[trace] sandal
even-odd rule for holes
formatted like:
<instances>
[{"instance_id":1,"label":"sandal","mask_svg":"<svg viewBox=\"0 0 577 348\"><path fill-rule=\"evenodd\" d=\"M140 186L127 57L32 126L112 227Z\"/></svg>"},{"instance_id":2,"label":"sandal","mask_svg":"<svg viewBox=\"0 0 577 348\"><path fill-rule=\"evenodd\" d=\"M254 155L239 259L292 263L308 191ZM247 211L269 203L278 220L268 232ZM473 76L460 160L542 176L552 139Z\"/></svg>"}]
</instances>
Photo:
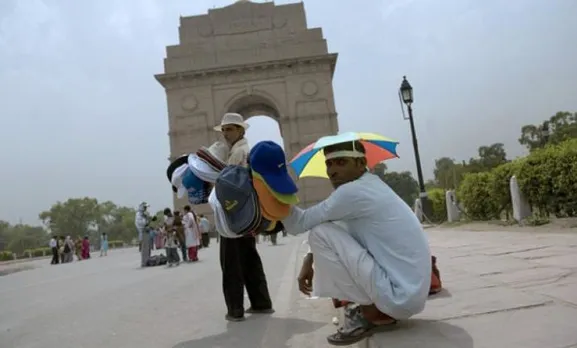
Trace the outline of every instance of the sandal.
<instances>
[{"instance_id":1,"label":"sandal","mask_svg":"<svg viewBox=\"0 0 577 348\"><path fill-rule=\"evenodd\" d=\"M377 325L368 321L361 315L360 307L350 310L345 316L345 322L341 328L339 328L337 332L327 337L328 343L335 346L346 346L354 344L377 333L388 331L396 327L397 320L389 323Z\"/></svg>"},{"instance_id":2,"label":"sandal","mask_svg":"<svg viewBox=\"0 0 577 348\"><path fill-rule=\"evenodd\" d=\"M328 336L327 339L328 343L335 346L346 346L354 344L364 339L372 336L377 333L384 332L394 329L396 327L397 321L390 323L381 325L377 325L370 323L366 326L361 327L357 328L350 332L345 332L340 329L334 334Z\"/></svg>"}]
</instances>

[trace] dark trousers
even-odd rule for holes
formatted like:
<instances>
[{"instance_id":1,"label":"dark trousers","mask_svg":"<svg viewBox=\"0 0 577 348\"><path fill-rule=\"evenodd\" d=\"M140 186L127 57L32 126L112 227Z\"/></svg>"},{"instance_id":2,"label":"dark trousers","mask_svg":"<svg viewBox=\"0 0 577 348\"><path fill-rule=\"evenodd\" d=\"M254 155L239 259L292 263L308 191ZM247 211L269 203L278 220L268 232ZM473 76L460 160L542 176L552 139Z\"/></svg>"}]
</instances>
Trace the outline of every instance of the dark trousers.
<instances>
[{"instance_id":1,"label":"dark trousers","mask_svg":"<svg viewBox=\"0 0 577 348\"><path fill-rule=\"evenodd\" d=\"M203 233L201 234L202 242L202 246L204 247L208 247L210 242L210 237L208 233Z\"/></svg>"},{"instance_id":2,"label":"dark trousers","mask_svg":"<svg viewBox=\"0 0 577 348\"><path fill-rule=\"evenodd\" d=\"M52 257L51 264L59 264L59 256L58 249L57 247L53 247L52 250Z\"/></svg>"},{"instance_id":3,"label":"dark trousers","mask_svg":"<svg viewBox=\"0 0 577 348\"><path fill-rule=\"evenodd\" d=\"M188 259L187 254L188 256L188 248L186 246L184 241L180 243L180 248L182 255L182 259L183 261L187 261Z\"/></svg>"},{"instance_id":4,"label":"dark trousers","mask_svg":"<svg viewBox=\"0 0 577 348\"><path fill-rule=\"evenodd\" d=\"M269 294L268 287L261 259L256 248L256 242L254 237L245 237L234 239L221 237L220 244L220 260L222 272L222 279L223 291L228 312L228 315L235 317L242 317L244 314L244 288L246 288L252 309L261 310L272 308L272 302Z\"/></svg>"},{"instance_id":5,"label":"dark trousers","mask_svg":"<svg viewBox=\"0 0 577 348\"><path fill-rule=\"evenodd\" d=\"M168 265L169 264L171 264L180 262L180 259L178 253L177 248L166 248L167 258Z\"/></svg>"}]
</instances>

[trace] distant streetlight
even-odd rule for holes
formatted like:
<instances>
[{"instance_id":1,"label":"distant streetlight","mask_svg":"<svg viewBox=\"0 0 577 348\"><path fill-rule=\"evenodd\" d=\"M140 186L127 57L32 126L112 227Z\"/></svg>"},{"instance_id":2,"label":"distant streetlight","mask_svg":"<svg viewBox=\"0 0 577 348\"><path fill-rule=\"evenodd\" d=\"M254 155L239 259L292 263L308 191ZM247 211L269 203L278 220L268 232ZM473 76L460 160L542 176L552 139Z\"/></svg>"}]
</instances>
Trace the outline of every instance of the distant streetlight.
<instances>
[{"instance_id":1,"label":"distant streetlight","mask_svg":"<svg viewBox=\"0 0 577 348\"><path fill-rule=\"evenodd\" d=\"M417 173L420 192L420 196L419 194L424 215L428 220L432 215L432 207L428 198L423 177L420 157L416 132L413 117L412 105L414 101L413 94L413 88L404 75L403 80L399 91L401 99L407 107L411 131L415 158L417 169Z\"/></svg>"}]
</instances>

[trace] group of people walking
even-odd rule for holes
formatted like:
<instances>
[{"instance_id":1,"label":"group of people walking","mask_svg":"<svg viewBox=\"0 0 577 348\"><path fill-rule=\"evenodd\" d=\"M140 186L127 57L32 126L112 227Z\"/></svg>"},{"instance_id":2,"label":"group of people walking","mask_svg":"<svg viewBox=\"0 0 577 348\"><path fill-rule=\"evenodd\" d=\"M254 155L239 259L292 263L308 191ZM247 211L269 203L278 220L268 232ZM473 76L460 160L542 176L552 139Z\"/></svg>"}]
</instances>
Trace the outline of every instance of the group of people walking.
<instances>
[{"instance_id":1,"label":"group of people walking","mask_svg":"<svg viewBox=\"0 0 577 348\"><path fill-rule=\"evenodd\" d=\"M51 264L69 263L73 261L75 254L78 261L89 259L91 258L91 244L88 236L79 237L74 240L69 236L55 236L50 239L49 244L52 254ZM108 238L105 232L100 235L100 256L107 256L108 248Z\"/></svg>"}]
</instances>

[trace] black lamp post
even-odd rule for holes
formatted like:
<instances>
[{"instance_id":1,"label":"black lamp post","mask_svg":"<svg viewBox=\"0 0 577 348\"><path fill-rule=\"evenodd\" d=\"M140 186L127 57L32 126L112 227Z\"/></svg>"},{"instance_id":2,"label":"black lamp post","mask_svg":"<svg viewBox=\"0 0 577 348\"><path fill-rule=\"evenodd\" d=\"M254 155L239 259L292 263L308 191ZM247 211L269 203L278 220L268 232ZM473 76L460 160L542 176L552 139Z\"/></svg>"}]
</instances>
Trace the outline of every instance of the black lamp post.
<instances>
[{"instance_id":1,"label":"black lamp post","mask_svg":"<svg viewBox=\"0 0 577 348\"><path fill-rule=\"evenodd\" d=\"M418 180L420 191L420 195L419 195L424 215L426 219L431 218L432 208L426 190L422 172L421 162L420 157L416 132L413 117L412 106L413 100L413 89L407 80L405 75L400 88L400 94L402 101L406 104L408 112L408 117L410 124L416 164Z\"/></svg>"}]
</instances>

